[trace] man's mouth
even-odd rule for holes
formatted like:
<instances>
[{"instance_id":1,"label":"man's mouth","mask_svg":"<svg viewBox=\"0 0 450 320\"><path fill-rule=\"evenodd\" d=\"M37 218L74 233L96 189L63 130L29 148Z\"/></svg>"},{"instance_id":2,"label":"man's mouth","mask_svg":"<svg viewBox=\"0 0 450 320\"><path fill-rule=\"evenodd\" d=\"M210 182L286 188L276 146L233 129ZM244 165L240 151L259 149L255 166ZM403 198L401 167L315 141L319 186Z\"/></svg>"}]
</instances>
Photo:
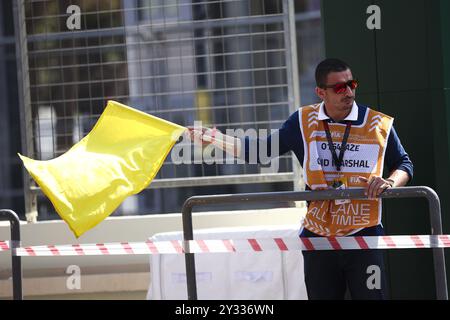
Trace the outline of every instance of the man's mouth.
<instances>
[{"instance_id":1,"label":"man's mouth","mask_svg":"<svg viewBox=\"0 0 450 320\"><path fill-rule=\"evenodd\" d=\"M353 102L354 98L352 97L346 97L348 98L344 98L343 101L344 102L348 103L349 102Z\"/></svg>"}]
</instances>

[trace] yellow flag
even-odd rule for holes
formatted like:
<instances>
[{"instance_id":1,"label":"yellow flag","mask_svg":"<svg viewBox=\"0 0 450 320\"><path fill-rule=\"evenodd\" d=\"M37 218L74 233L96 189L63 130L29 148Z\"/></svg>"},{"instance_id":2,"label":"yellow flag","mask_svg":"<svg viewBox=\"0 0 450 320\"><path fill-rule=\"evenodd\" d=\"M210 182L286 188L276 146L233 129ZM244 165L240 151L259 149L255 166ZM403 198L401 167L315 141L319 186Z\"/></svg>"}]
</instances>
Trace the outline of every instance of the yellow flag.
<instances>
[{"instance_id":1,"label":"yellow flag","mask_svg":"<svg viewBox=\"0 0 450 320\"><path fill-rule=\"evenodd\" d=\"M54 159L46 161L38 161L19 155L28 171L54 206L57 212L67 223L77 237L95 226L111 214L122 202L126 197L138 193L148 186L159 170L172 147L186 128L129 107L114 101L108 101L107 106L91 132L64 154Z\"/></svg>"}]
</instances>

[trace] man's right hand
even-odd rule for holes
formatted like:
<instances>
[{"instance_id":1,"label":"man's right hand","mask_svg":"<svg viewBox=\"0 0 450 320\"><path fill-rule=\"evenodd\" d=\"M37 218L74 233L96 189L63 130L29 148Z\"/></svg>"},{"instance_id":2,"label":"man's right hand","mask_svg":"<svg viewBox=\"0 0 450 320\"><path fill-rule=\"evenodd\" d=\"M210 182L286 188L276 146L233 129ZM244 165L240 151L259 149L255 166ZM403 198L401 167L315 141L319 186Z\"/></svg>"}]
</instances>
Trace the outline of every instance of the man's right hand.
<instances>
[{"instance_id":1,"label":"man's right hand","mask_svg":"<svg viewBox=\"0 0 450 320\"><path fill-rule=\"evenodd\" d=\"M193 126L188 126L185 134L187 134L189 139L195 143L201 144L203 146L209 145L213 143L216 146L227 153L232 155L234 157L240 157L241 151L241 141L234 137L225 135L220 131L215 128L211 129L212 128Z\"/></svg>"},{"instance_id":2,"label":"man's right hand","mask_svg":"<svg viewBox=\"0 0 450 320\"><path fill-rule=\"evenodd\" d=\"M208 145L212 143L218 131L218 130L205 127L197 127L190 126L186 127L188 128L187 134L189 139L195 143L202 144L204 147L204 145Z\"/></svg>"}]
</instances>

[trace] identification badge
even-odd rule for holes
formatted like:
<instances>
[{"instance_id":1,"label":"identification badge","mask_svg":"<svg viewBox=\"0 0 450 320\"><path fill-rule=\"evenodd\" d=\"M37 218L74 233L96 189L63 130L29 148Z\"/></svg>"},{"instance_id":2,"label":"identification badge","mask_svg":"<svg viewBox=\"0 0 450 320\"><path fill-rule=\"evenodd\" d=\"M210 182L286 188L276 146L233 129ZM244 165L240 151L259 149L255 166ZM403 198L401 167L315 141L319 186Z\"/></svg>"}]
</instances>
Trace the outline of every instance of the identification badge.
<instances>
[{"instance_id":1,"label":"identification badge","mask_svg":"<svg viewBox=\"0 0 450 320\"><path fill-rule=\"evenodd\" d=\"M334 180L332 185L332 189L333 188L337 190L343 190L347 188L347 181L346 177L341 177L339 178ZM350 199L335 199L334 201L336 205L340 205L348 203L352 202L351 201Z\"/></svg>"}]
</instances>

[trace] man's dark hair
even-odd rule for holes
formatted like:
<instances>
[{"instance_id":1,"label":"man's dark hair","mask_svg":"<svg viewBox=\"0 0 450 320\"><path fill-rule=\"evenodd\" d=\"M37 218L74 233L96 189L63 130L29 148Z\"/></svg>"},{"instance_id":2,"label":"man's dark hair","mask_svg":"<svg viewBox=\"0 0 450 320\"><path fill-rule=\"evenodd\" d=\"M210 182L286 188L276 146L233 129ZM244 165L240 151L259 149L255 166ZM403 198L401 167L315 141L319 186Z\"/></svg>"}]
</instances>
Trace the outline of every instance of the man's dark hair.
<instances>
[{"instance_id":1,"label":"man's dark hair","mask_svg":"<svg viewBox=\"0 0 450 320\"><path fill-rule=\"evenodd\" d=\"M322 61L317 65L315 73L316 84L318 87L322 87L327 84L326 83L327 77L329 73L334 72L339 72L344 71L348 69L350 69L349 65L344 62L341 60L334 58L329 58Z\"/></svg>"}]
</instances>

